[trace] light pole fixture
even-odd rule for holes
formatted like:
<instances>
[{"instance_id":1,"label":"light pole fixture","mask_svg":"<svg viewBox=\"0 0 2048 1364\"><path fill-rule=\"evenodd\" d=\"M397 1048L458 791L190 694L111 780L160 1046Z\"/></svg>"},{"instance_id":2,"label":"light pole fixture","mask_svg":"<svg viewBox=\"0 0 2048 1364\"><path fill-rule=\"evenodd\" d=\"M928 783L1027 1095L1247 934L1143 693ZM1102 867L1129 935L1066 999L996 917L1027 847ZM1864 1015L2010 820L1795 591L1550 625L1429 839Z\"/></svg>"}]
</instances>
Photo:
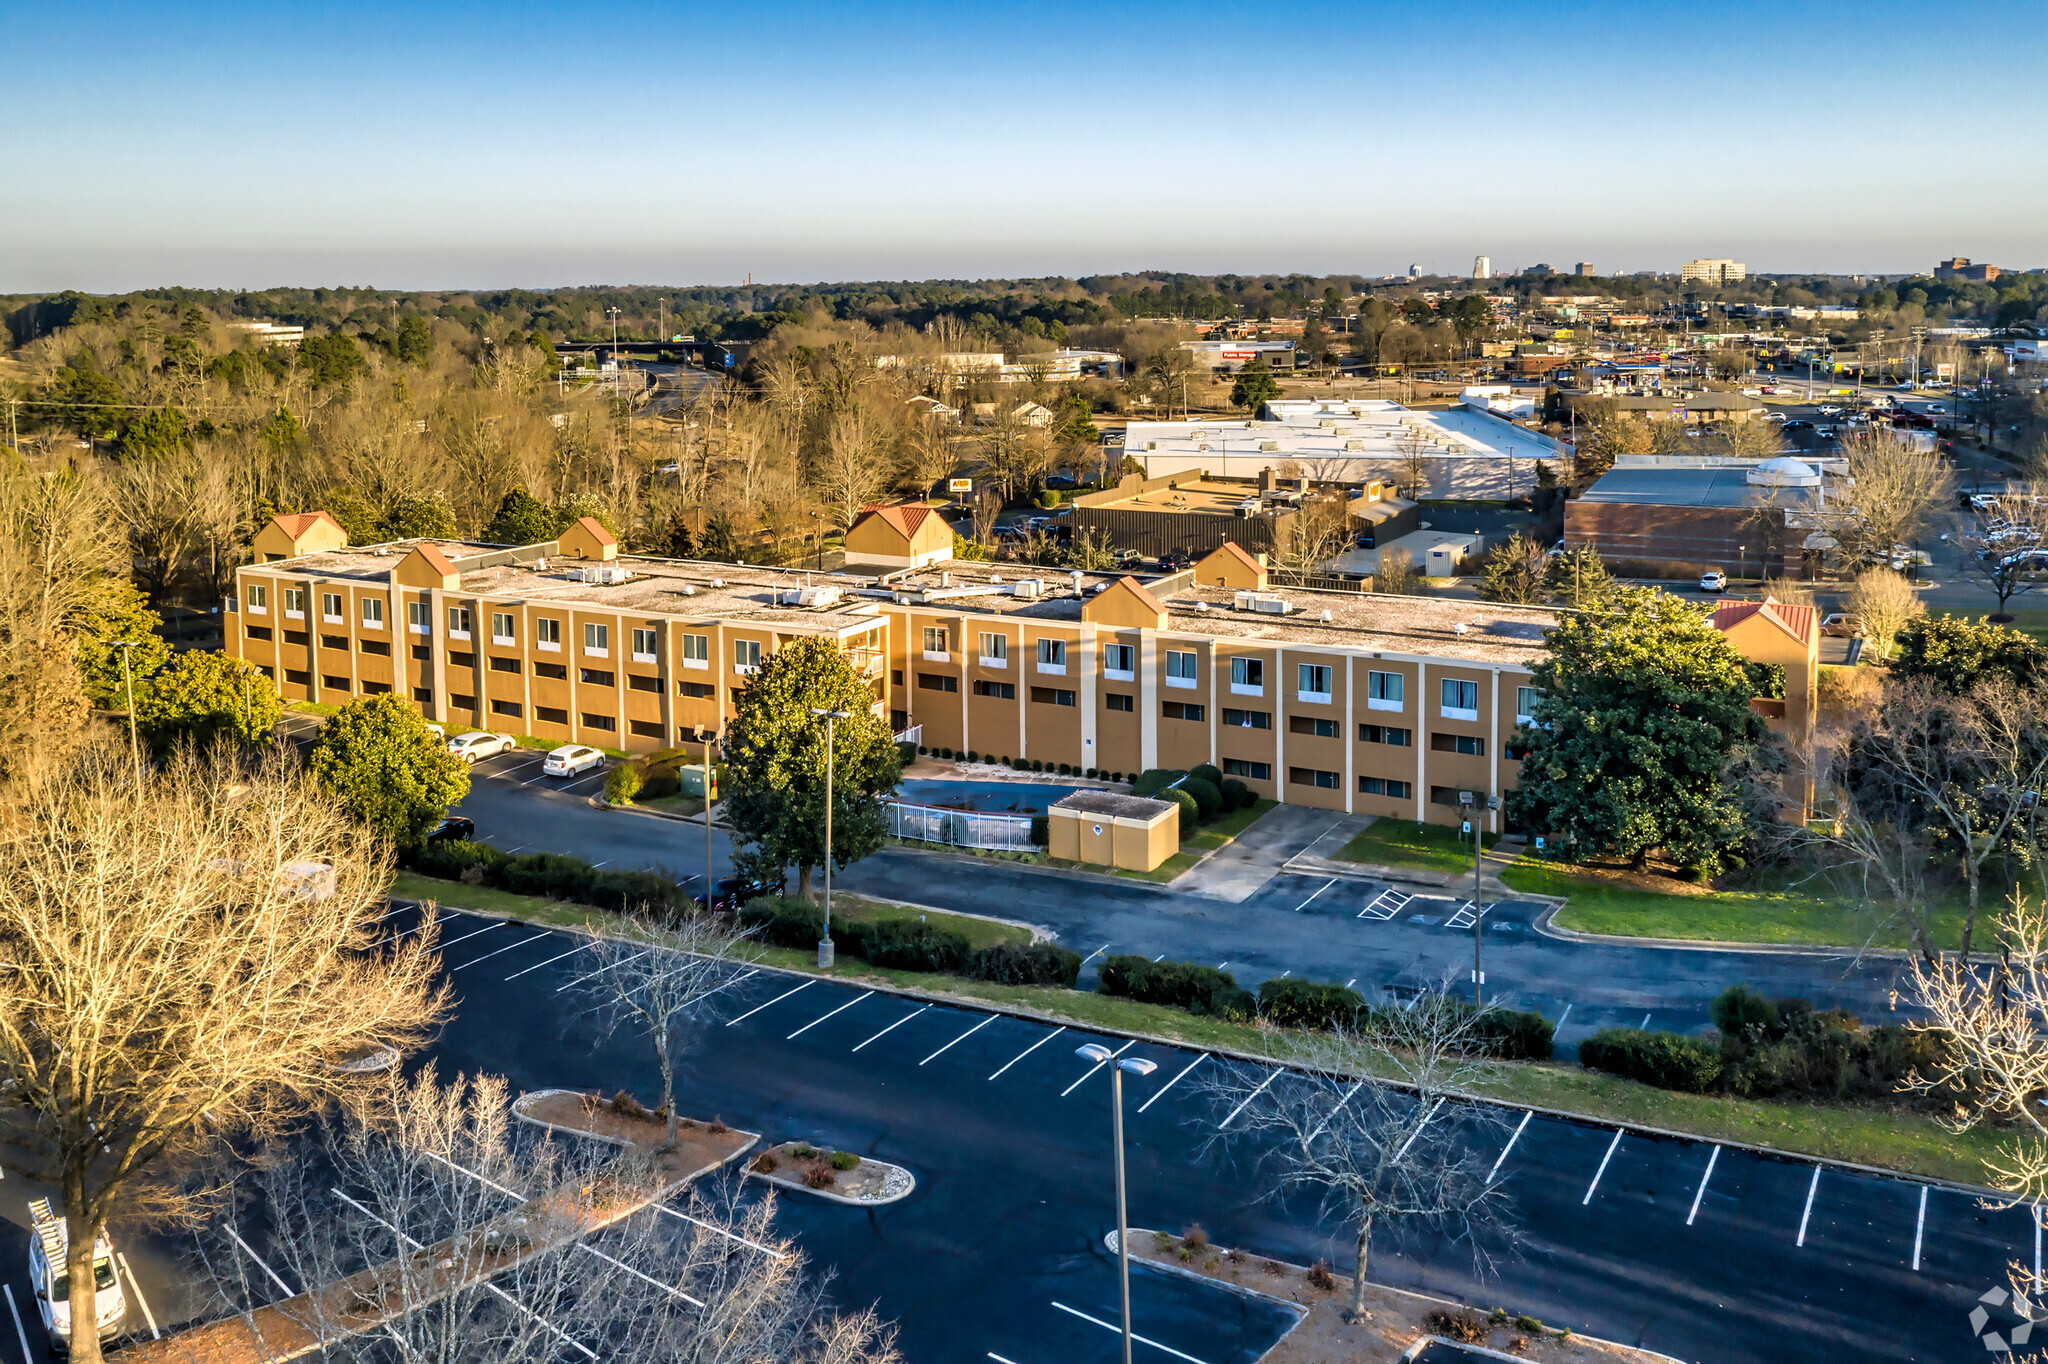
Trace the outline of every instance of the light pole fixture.
<instances>
[{"instance_id":1,"label":"light pole fixture","mask_svg":"<svg viewBox=\"0 0 2048 1364\"><path fill-rule=\"evenodd\" d=\"M1127 1213L1121 1089L1121 1075L1126 1072L1142 1077L1152 1074L1158 1067L1154 1061L1137 1057L1119 1057L1102 1043L1090 1043L1077 1048L1076 1054L1099 1065L1111 1064L1113 1125L1123 1354L1124 1364L1131 1364L1132 1354Z\"/></svg>"},{"instance_id":2,"label":"light pole fixture","mask_svg":"<svg viewBox=\"0 0 2048 1364\"><path fill-rule=\"evenodd\" d=\"M851 713L812 707L811 714L825 718L827 729L827 800L825 814L824 877L824 909L822 930L817 952L817 963L820 969L829 969L834 965L835 951L830 929L833 842L832 837L834 794L835 723L838 718L850 718Z\"/></svg>"},{"instance_id":3,"label":"light pole fixture","mask_svg":"<svg viewBox=\"0 0 2048 1364\"><path fill-rule=\"evenodd\" d=\"M611 318L612 336L611 357L615 366L619 361L617 333L619 315L621 310L616 305L606 309Z\"/></svg>"},{"instance_id":4,"label":"light pole fixture","mask_svg":"<svg viewBox=\"0 0 2048 1364\"><path fill-rule=\"evenodd\" d=\"M1464 810L1473 835L1474 853L1472 898L1474 963L1473 978L1475 1005L1483 1005L1484 979L1482 957L1483 914L1480 903L1483 850L1483 821L1476 817L1481 812L1491 812L1499 809L1499 798L1490 794L1482 799L1473 791L1460 791L1460 804Z\"/></svg>"}]
</instances>

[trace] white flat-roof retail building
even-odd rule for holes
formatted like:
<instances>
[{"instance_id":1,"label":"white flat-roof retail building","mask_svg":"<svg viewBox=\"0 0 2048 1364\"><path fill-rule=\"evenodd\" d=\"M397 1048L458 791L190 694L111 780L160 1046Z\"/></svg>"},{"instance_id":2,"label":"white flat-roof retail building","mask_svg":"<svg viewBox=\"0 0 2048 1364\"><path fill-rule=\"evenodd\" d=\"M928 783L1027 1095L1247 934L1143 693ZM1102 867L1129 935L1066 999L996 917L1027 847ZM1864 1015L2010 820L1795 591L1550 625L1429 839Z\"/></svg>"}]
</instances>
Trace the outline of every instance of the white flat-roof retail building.
<instances>
[{"instance_id":1,"label":"white flat-roof retail building","mask_svg":"<svg viewBox=\"0 0 2048 1364\"><path fill-rule=\"evenodd\" d=\"M1270 369L1293 370L1295 345L1292 341L1221 341L1183 342L1181 348L1190 352L1196 362L1214 370L1237 370L1257 359L1264 359Z\"/></svg>"},{"instance_id":2,"label":"white flat-roof retail building","mask_svg":"<svg viewBox=\"0 0 2048 1364\"><path fill-rule=\"evenodd\" d=\"M1153 479L1201 469L1222 478L1256 478L1263 468L1297 465L1298 475L1318 482L1359 484L1375 479L1411 492L1411 453L1421 466L1421 498L1497 500L1528 493L1535 487L1537 461L1562 461L1566 452L1558 442L1475 407L1415 410L1381 399L1283 399L1267 403L1261 419L1132 422L1127 429L1124 450Z\"/></svg>"}]
</instances>

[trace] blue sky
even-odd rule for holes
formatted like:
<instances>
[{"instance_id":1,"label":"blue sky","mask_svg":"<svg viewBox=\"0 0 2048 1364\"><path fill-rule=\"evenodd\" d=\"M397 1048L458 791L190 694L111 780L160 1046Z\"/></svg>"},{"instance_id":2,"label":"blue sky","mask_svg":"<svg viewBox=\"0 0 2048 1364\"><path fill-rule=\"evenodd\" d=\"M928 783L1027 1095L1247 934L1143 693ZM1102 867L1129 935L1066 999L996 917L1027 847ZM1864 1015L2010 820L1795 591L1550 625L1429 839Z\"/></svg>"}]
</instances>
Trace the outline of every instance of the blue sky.
<instances>
[{"instance_id":1,"label":"blue sky","mask_svg":"<svg viewBox=\"0 0 2048 1364\"><path fill-rule=\"evenodd\" d=\"M1923 270L1952 252L2015 267L2048 265L2048 145L2039 116L2048 27L2037 4L1363 3L950 6L927 4L499 5L30 5L0 8L0 45L9 62L0 290L351 283L416 288L1006 276L1168 269L1378 274L1407 267L1463 272L1483 252L1501 269L1590 260L1604 272L1664 268L1696 255L1733 256L1760 270Z\"/></svg>"}]
</instances>

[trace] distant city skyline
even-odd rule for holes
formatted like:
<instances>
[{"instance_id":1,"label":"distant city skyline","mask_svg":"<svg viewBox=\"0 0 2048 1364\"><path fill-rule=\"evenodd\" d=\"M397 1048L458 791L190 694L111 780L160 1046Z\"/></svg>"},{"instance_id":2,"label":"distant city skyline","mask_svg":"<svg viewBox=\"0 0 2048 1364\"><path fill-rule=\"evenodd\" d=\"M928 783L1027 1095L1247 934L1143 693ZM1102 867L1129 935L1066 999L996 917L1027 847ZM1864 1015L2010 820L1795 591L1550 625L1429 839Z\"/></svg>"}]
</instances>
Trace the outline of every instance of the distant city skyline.
<instances>
[{"instance_id":1,"label":"distant city skyline","mask_svg":"<svg viewBox=\"0 0 2048 1364\"><path fill-rule=\"evenodd\" d=\"M1848 20L1831 4L1726 5L1704 26L1694 8L1598 0L1563 24L1552 11L1502 4L1304 4L1255 16L1215 3L1094 8L1048 0L1021 25L1010 16L936 5L766 5L731 13L658 8L622 16L508 0L498 6L361 4L330 12L243 4L13 8L0 18L0 43L30 57L11 74L9 211L0 217L0 292L354 284L429 289L1002 277L1178 270L1194 273L1468 274L1478 254L1499 274L1590 259L1615 275L1726 256L1759 273L1922 273L1954 254L2019 270L2048 266L2048 148L2011 114L2016 78L2048 59L2048 25L2021 3L1955 3L1930 25L1924 8L1880 0Z\"/></svg>"}]
</instances>

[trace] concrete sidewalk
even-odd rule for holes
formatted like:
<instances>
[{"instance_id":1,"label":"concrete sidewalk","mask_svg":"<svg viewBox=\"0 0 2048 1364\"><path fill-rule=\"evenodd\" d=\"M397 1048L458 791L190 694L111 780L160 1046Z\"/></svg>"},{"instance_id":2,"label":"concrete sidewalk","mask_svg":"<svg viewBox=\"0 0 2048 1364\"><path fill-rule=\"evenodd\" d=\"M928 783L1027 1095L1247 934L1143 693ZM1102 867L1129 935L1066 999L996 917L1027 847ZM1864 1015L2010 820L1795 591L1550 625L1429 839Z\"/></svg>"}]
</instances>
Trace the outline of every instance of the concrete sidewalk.
<instances>
[{"instance_id":1,"label":"concrete sidewalk","mask_svg":"<svg viewBox=\"0 0 2048 1364\"><path fill-rule=\"evenodd\" d=\"M1340 860L1321 854L1343 843L1325 842L1289 859L1283 869L1297 874L1330 876L1417 886L1469 896L1473 895L1473 873L1467 868L1455 872ZM1514 862L1526 848L1526 840L1518 835L1508 835L1483 853L1477 898L1481 900L1525 899L1547 901L1553 898L1514 891L1501 883L1499 873ZM1362 829L1373 817L1355 817Z\"/></svg>"},{"instance_id":2,"label":"concrete sidewalk","mask_svg":"<svg viewBox=\"0 0 2048 1364\"><path fill-rule=\"evenodd\" d=\"M1283 870L1289 861L1317 847L1340 847L1357 829L1339 832L1355 823L1361 829L1369 818L1282 804L1271 809L1230 842L1170 884L1175 892L1240 904Z\"/></svg>"}]
</instances>

